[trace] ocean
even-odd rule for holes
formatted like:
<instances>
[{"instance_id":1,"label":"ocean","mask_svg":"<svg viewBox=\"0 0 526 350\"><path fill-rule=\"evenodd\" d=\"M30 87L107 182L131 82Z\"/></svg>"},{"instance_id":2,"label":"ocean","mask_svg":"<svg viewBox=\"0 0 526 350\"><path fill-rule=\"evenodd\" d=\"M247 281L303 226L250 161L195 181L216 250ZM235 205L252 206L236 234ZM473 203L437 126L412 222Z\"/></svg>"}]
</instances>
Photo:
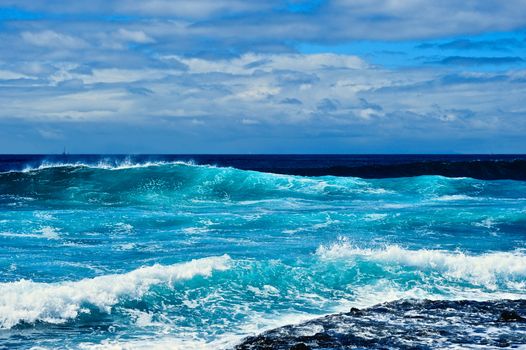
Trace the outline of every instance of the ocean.
<instances>
[{"instance_id":1,"label":"ocean","mask_svg":"<svg viewBox=\"0 0 526 350\"><path fill-rule=\"evenodd\" d=\"M457 300L492 302L509 309L526 297L526 156L512 155L176 155L2 155L0 161L0 348L13 349L232 349L247 337L290 324L297 324L352 309L375 310L379 304L403 306L404 313L418 310L425 301L446 303L448 309L468 307ZM519 323L502 327L481 317L481 322L460 341L421 335L414 343L423 342L429 347L493 346L495 337L506 340L505 346L526 345L526 324ZM353 323L353 332L375 339L374 328ZM467 330L468 324L457 314L449 326Z\"/></svg>"}]
</instances>

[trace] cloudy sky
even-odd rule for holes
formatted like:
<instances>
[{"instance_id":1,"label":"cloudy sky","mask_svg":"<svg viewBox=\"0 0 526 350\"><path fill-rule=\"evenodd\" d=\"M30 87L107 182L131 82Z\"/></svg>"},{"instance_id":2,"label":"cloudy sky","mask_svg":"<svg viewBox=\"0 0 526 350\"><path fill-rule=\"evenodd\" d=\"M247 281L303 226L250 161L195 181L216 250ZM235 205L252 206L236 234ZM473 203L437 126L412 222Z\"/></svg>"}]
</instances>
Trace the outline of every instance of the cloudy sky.
<instances>
[{"instance_id":1,"label":"cloudy sky","mask_svg":"<svg viewBox=\"0 0 526 350\"><path fill-rule=\"evenodd\" d=\"M65 145L71 153L526 153L526 0L443 0L268 0L262 1L240 0L93 0L89 1L37 0L0 0L0 153L59 153Z\"/></svg>"}]
</instances>

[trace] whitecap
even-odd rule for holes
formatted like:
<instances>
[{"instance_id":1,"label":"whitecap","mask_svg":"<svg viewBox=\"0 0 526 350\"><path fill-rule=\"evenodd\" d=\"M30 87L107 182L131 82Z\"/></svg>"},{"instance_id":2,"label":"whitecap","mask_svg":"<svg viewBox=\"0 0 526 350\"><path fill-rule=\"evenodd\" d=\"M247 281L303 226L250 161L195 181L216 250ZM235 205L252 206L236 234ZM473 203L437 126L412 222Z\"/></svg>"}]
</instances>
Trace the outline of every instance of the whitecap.
<instances>
[{"instance_id":1,"label":"whitecap","mask_svg":"<svg viewBox=\"0 0 526 350\"><path fill-rule=\"evenodd\" d=\"M373 213L369 214L366 214L364 218L366 222L367 221L380 221L384 219L388 216L388 214L380 213Z\"/></svg>"},{"instance_id":2,"label":"whitecap","mask_svg":"<svg viewBox=\"0 0 526 350\"><path fill-rule=\"evenodd\" d=\"M441 272L446 277L454 279L463 280L492 289L496 289L496 283L500 281L507 283L519 279L526 279L526 256L522 251L504 252L491 252L478 255L472 255L459 251L431 250L426 249L412 250L393 245L380 249L364 249L353 246L345 240L330 246L320 246L316 252L321 259L363 259L390 265L394 265L413 267Z\"/></svg>"},{"instance_id":3,"label":"whitecap","mask_svg":"<svg viewBox=\"0 0 526 350\"><path fill-rule=\"evenodd\" d=\"M3 172L0 172L0 174L15 173L28 173L55 168L87 168L109 170L121 170L139 168L159 167L161 166L178 165L209 168L218 168L213 165L205 165L197 164L192 161L158 161L134 162L129 159L125 159L125 160L114 162L106 160L102 160L96 163L76 162L49 162L45 161L36 166L27 166L21 170L11 170Z\"/></svg>"},{"instance_id":4,"label":"whitecap","mask_svg":"<svg viewBox=\"0 0 526 350\"><path fill-rule=\"evenodd\" d=\"M15 238L30 238L43 239L54 240L61 239L57 229L53 227L47 226L37 231L38 233L26 233L4 232L0 232L0 236L4 237Z\"/></svg>"},{"instance_id":5,"label":"whitecap","mask_svg":"<svg viewBox=\"0 0 526 350\"><path fill-rule=\"evenodd\" d=\"M434 200L439 201L459 201L472 200L476 200L477 198L472 197L465 195L445 195L438 197L434 198Z\"/></svg>"},{"instance_id":6,"label":"whitecap","mask_svg":"<svg viewBox=\"0 0 526 350\"><path fill-rule=\"evenodd\" d=\"M228 255L193 260L189 262L171 265L155 265L147 267L142 267L127 273L121 274L106 275L77 281L70 281L54 283L43 283L26 280L0 283L0 329L8 329L21 322L34 322L38 320L50 323L62 323L69 319L76 318L81 312L88 312L82 307L87 304L98 308L102 311L107 312L122 299L139 299L154 285L165 284L170 285L177 281L190 279L196 276L210 277L213 271L223 271L229 268L231 260Z\"/></svg>"}]
</instances>

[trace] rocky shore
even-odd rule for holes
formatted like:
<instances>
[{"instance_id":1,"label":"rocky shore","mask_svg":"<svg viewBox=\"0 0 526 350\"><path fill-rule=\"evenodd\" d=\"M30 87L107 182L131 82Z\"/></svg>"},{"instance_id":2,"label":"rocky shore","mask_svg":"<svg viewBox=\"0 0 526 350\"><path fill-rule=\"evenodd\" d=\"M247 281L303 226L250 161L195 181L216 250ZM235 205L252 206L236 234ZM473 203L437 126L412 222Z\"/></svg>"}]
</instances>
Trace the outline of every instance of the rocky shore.
<instances>
[{"instance_id":1,"label":"rocky shore","mask_svg":"<svg viewBox=\"0 0 526 350\"><path fill-rule=\"evenodd\" d=\"M288 350L369 348L367 349L416 349L480 347L487 348L513 348L526 344L526 300L467 301L402 300L374 306L363 310L353 308L349 312L331 315L300 324L281 327L256 336L246 338L235 350L261 350L265 349Z\"/></svg>"}]
</instances>

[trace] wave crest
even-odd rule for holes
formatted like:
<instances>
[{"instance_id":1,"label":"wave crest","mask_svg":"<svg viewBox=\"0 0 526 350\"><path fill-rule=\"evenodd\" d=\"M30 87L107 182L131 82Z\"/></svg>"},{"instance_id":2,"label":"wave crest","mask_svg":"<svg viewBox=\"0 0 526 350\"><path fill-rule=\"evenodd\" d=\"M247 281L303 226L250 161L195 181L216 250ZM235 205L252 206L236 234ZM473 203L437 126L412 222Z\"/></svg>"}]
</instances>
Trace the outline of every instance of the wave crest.
<instances>
[{"instance_id":1,"label":"wave crest","mask_svg":"<svg viewBox=\"0 0 526 350\"><path fill-rule=\"evenodd\" d=\"M135 162L128 159L124 159L126 160L118 161L102 160L95 163L77 162L48 162L44 161L37 166L27 166L20 171L12 170L7 172L18 172L25 173L57 168L86 168L106 170L121 170L139 168L144 168L177 165L193 166L214 167L211 165L198 165L192 161L159 161Z\"/></svg>"},{"instance_id":2,"label":"wave crest","mask_svg":"<svg viewBox=\"0 0 526 350\"><path fill-rule=\"evenodd\" d=\"M448 278L464 280L477 285L482 285L490 289L496 289L499 282L503 282L515 287L519 284L524 283L526 276L526 256L522 251L508 252L492 252L479 255L470 255L460 251L452 252L448 251L423 249L419 250L410 250L394 245L388 246L382 249L366 249L358 248L345 241L328 246L320 246L315 253L322 259L362 259L387 265L396 265L404 267L412 267L439 272Z\"/></svg>"},{"instance_id":3,"label":"wave crest","mask_svg":"<svg viewBox=\"0 0 526 350\"><path fill-rule=\"evenodd\" d=\"M90 305L98 308L102 311L107 312L122 299L132 300L141 298L153 285L170 284L176 281L189 280L196 276L210 277L214 271L223 271L230 268L231 258L227 255L193 260L189 262L165 266L156 264L148 267L142 267L127 273L121 274L106 275L83 280L54 283L42 283L25 280L13 282L0 283L0 329L8 329L22 322L31 323L37 321L52 323L62 323L70 319L76 318L81 312L90 312L82 306Z\"/></svg>"}]
</instances>

